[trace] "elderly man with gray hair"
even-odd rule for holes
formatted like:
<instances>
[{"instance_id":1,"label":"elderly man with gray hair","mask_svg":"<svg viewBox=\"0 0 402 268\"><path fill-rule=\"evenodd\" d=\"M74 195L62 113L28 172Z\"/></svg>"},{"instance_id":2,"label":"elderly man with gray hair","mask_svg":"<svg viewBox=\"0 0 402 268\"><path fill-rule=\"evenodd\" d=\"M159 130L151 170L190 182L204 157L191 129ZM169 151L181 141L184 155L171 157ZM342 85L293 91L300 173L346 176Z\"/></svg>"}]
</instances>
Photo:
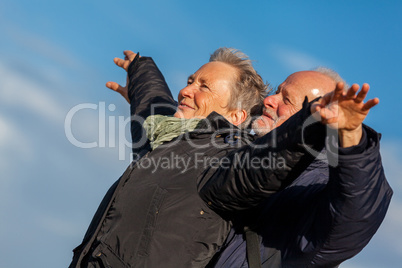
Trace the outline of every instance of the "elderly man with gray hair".
<instances>
[{"instance_id":1,"label":"elderly man with gray hair","mask_svg":"<svg viewBox=\"0 0 402 268\"><path fill-rule=\"evenodd\" d=\"M270 172L253 167L244 162L258 154L258 150L247 147L229 155L229 159L240 159L228 167L212 170L206 173L207 183L201 191L201 197L216 211L222 214L237 213L241 215L237 219L223 247L207 267L337 267L341 262L354 256L364 248L378 229L384 218L392 196L392 191L385 177L379 150L380 135L370 128L361 123L370 109L378 103L378 98L363 102L370 87L365 83L360 91L356 96L359 86L355 84L347 92L342 90L345 83L336 72L325 68L319 68L313 71L304 71L291 74L279 87L275 94L265 97L263 113L253 124L253 128L260 137L274 129L278 135L278 150L289 145L280 141L285 135L293 135L293 126L289 123L291 116L301 109L303 100L323 96L318 109L322 116L323 123L331 124L338 130L333 137L328 137L325 150L312 155L319 156L289 185L284 184L281 191L271 195L272 191L266 183L270 181ZM332 99L350 104L347 109L334 106L328 109L320 109ZM337 91L326 93L336 85Z\"/></svg>"}]
</instances>

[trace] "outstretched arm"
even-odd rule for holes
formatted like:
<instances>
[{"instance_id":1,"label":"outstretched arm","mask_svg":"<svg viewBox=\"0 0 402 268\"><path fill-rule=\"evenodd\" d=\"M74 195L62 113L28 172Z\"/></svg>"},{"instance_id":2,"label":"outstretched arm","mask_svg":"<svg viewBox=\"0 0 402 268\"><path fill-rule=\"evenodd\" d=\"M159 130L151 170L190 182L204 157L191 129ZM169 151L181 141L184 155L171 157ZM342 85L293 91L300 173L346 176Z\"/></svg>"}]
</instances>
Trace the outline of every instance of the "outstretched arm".
<instances>
[{"instance_id":1,"label":"outstretched arm","mask_svg":"<svg viewBox=\"0 0 402 268\"><path fill-rule=\"evenodd\" d=\"M380 135L370 128L362 124L370 109L378 104L380 100L376 98L363 102L369 90L369 85L364 83L359 93L359 86L355 83L347 92L343 92L343 84L338 84L336 90L324 96L316 110L320 113L322 122L338 130L340 147L337 153L337 140L330 141L327 145L327 152L328 158L337 159L337 165L329 165L329 181L322 195L318 195L322 198L313 203L315 207L309 210L315 212L304 216L307 217L299 222L301 226L307 218L328 228L323 229L313 225L309 228L300 228L307 233L299 234L312 239L310 243L317 246L310 251L315 253L309 264L324 267L332 267L354 256L364 248L378 229L384 218L390 202L392 191L385 177L379 150ZM304 245L300 244L301 252L311 252L302 249Z\"/></svg>"},{"instance_id":2,"label":"outstretched arm","mask_svg":"<svg viewBox=\"0 0 402 268\"><path fill-rule=\"evenodd\" d=\"M361 139L362 123L369 110L378 103L378 99L370 100L366 103L362 102L368 93L368 85L364 85L362 91L355 95L359 88L358 85L353 85L347 93L343 93L343 83L338 83L334 91L324 96L320 102L313 103L307 111L305 107L286 121L283 125L259 139L252 146L246 146L226 156L225 163L231 163L217 168L210 167L203 175L200 186L200 195L211 207L219 211L235 211L250 208L257 205L269 196L288 185L301 174L313 160L316 157L306 152L307 147L319 153L323 147L326 136L324 125L327 124L336 129L341 137L344 147L352 146L355 140L357 145ZM308 118L315 111L316 120L320 120L323 124L312 124L308 127L302 127ZM266 162L283 164L267 168ZM266 145L262 148L255 146Z\"/></svg>"},{"instance_id":3,"label":"outstretched arm","mask_svg":"<svg viewBox=\"0 0 402 268\"><path fill-rule=\"evenodd\" d=\"M312 123L305 127L303 122L311 118L310 105L305 101L302 109L291 117L280 126L264 136L256 140L253 144L244 146L238 150L234 151L222 159L222 165L209 167L202 175L199 186L201 198L212 208L217 211L232 212L248 209L255 206L277 191L287 186L316 158L305 151L307 147L319 153L325 145L326 129L324 125L318 122Z\"/></svg>"},{"instance_id":4,"label":"outstretched arm","mask_svg":"<svg viewBox=\"0 0 402 268\"><path fill-rule=\"evenodd\" d=\"M174 101L169 88L162 74L154 62L151 57L141 57L140 55L129 50L124 51L125 59L115 57L113 62L127 72L127 79L126 86L122 86L115 82L110 81L106 83L107 87L121 94L131 106L131 115L149 115L150 111L143 111L153 105L160 107L167 106L163 108L155 108L154 111L159 114L164 114L169 115L175 112L176 108L176 102Z\"/></svg>"},{"instance_id":5,"label":"outstretched arm","mask_svg":"<svg viewBox=\"0 0 402 268\"><path fill-rule=\"evenodd\" d=\"M368 243L380 226L386 214L392 195L392 191L385 177L379 150L379 143L380 135L367 126L363 126L364 136L361 143L353 148L340 148L339 154L330 156L332 149L328 150L329 157L338 157L338 166L329 166L329 181L325 190L326 200L318 200L317 203L321 203L320 208L315 213L316 222L328 226L328 233L312 235L316 240L311 243L317 245L315 257L311 259L311 264L322 267L328 267L336 265L343 261L352 257L361 251ZM320 221L318 217L325 218ZM311 228L312 233L317 232ZM362 151L356 154L351 152L357 152ZM328 215L327 218L321 215Z\"/></svg>"},{"instance_id":6,"label":"outstretched arm","mask_svg":"<svg viewBox=\"0 0 402 268\"><path fill-rule=\"evenodd\" d=\"M365 99L369 90L369 85L365 83L359 92L359 84L353 84L345 93L344 89L344 85L341 81L337 85L335 90L325 95L320 102L312 106L312 112L318 112L322 123L328 124L333 128L338 129L339 140L341 147L350 147L359 144L362 136L362 123L366 117L371 108L377 105L380 102L378 98L371 99L364 103Z\"/></svg>"},{"instance_id":7,"label":"outstretched arm","mask_svg":"<svg viewBox=\"0 0 402 268\"><path fill-rule=\"evenodd\" d=\"M131 51L127 50L123 52L125 56L125 59L118 58L114 58L114 63L118 66L122 68L127 72L128 68L131 63L135 58L137 54ZM128 103L130 103L130 101L128 95L128 90L129 78L127 74L127 78L126 85L124 87L119 84L115 82L110 81L106 83L106 87L107 87L119 93L125 98Z\"/></svg>"},{"instance_id":8,"label":"outstretched arm","mask_svg":"<svg viewBox=\"0 0 402 268\"><path fill-rule=\"evenodd\" d=\"M130 51L124 51L125 59L115 58L114 61L116 65L127 71L127 83L124 87L115 82L107 82L106 85L109 88L118 92L130 103L131 123L131 131L133 146L133 153L141 153L147 150L148 143L144 143L145 131L142 127L142 123L150 114L173 115L176 110L176 103L173 98L165 80L162 74L154 62L151 57L141 57L137 54Z\"/></svg>"}]
</instances>

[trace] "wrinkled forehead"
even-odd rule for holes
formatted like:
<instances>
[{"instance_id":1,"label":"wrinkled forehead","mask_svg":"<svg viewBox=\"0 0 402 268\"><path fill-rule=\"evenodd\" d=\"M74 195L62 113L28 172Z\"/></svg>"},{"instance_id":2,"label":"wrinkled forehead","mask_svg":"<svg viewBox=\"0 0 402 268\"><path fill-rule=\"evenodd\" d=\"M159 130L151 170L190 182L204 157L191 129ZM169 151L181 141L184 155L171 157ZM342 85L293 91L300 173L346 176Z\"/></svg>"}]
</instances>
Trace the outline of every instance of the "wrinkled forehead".
<instances>
[{"instance_id":1,"label":"wrinkled forehead","mask_svg":"<svg viewBox=\"0 0 402 268\"><path fill-rule=\"evenodd\" d=\"M194 74L189 77L190 78L197 81L206 83L213 87L219 87L225 85L231 88L237 80L238 75L238 71L235 67L223 62L213 61L214 62L209 62L200 67Z\"/></svg>"}]
</instances>

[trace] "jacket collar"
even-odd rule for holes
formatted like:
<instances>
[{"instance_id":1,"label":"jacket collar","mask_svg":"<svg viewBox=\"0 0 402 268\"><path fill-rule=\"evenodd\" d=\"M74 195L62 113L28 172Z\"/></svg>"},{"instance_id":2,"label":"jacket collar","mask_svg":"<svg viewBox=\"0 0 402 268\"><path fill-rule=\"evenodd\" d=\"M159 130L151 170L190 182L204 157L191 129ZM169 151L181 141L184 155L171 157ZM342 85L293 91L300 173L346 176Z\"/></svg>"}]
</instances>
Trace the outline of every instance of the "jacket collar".
<instances>
[{"instance_id":1,"label":"jacket collar","mask_svg":"<svg viewBox=\"0 0 402 268\"><path fill-rule=\"evenodd\" d=\"M231 123L225 118L221 115L216 112L211 112L205 119L201 120L197 127L194 131L190 133L190 137L194 138L203 134L212 135L210 134L221 135L233 134L236 136L244 138L252 141L253 137L248 130L241 129Z\"/></svg>"},{"instance_id":2,"label":"jacket collar","mask_svg":"<svg viewBox=\"0 0 402 268\"><path fill-rule=\"evenodd\" d=\"M225 118L221 115L215 112L211 112L205 119L201 120L198 126L197 125L197 130L203 131L203 130L215 132L219 130L227 129L240 130L239 128L231 123Z\"/></svg>"}]
</instances>

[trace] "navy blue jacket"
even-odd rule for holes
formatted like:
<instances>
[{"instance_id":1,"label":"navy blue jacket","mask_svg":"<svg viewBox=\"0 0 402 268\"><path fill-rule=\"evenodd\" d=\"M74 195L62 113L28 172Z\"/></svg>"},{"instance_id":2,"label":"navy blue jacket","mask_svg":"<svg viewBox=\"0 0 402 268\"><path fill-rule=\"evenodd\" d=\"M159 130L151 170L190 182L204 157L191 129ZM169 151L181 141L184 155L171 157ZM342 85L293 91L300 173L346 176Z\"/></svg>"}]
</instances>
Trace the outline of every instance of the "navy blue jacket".
<instances>
[{"instance_id":1,"label":"navy blue jacket","mask_svg":"<svg viewBox=\"0 0 402 268\"><path fill-rule=\"evenodd\" d=\"M337 156L338 163L335 167L318 160L314 161L294 182L283 190L270 197L253 212L257 216L247 223L254 222L253 228L259 236L262 267L335 267L345 260L354 256L364 248L378 229L385 216L392 195L392 191L385 178L379 150L380 135L368 127L364 126L364 135L359 145L349 148L339 148L339 156L333 153L334 147L330 143L326 154L330 160ZM232 229L223 247L208 267L248 267L246 252L246 244L243 232L243 224L238 221ZM274 265L279 253L281 266Z\"/></svg>"}]
</instances>

